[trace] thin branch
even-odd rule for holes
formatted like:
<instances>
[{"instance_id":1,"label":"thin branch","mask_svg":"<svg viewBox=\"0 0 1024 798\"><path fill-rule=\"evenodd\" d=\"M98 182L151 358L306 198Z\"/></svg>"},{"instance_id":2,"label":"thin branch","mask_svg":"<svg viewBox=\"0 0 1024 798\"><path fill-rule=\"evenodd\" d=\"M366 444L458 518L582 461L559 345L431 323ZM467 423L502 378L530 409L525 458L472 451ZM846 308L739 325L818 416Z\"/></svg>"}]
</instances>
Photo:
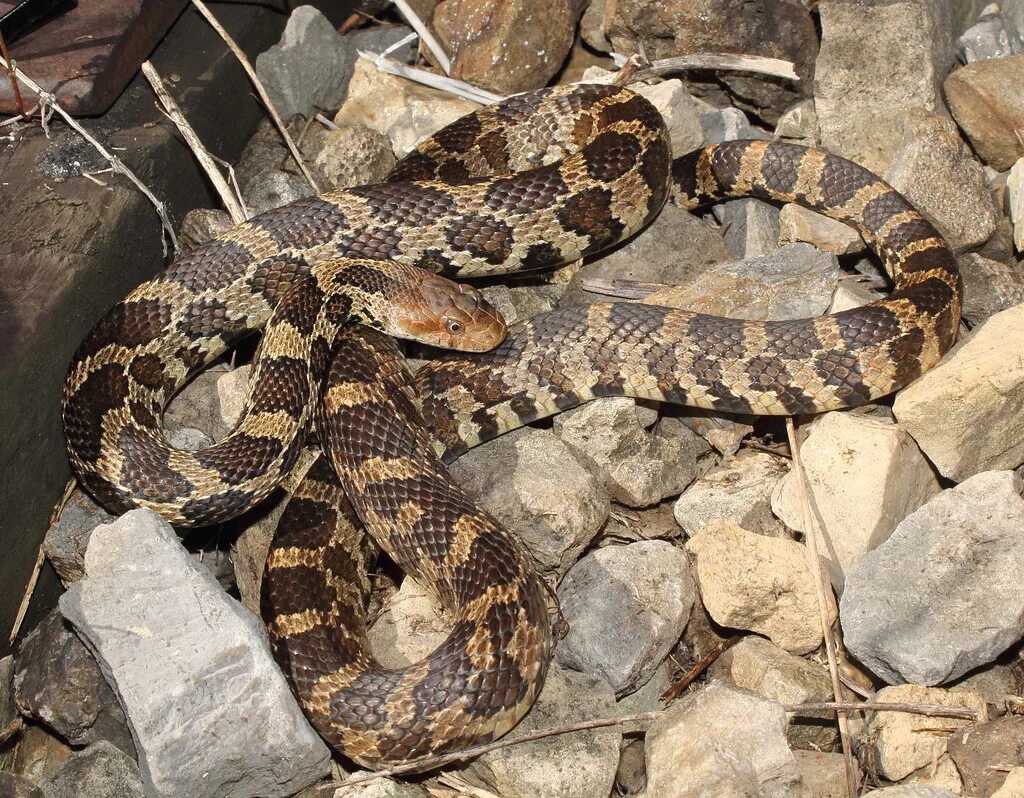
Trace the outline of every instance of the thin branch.
<instances>
[{"instance_id":1,"label":"thin branch","mask_svg":"<svg viewBox=\"0 0 1024 798\"><path fill-rule=\"evenodd\" d=\"M657 291L674 286L665 284L617 278L610 279L597 277L591 277L582 279L582 286L583 290L593 293L624 299L642 299Z\"/></svg>"},{"instance_id":2,"label":"thin branch","mask_svg":"<svg viewBox=\"0 0 1024 798\"><path fill-rule=\"evenodd\" d=\"M416 32L423 43L431 53L446 75L450 75L451 69L451 62L449 57L438 40L434 36L418 15L411 7L406 0L393 0L394 4L405 19Z\"/></svg>"},{"instance_id":3,"label":"thin branch","mask_svg":"<svg viewBox=\"0 0 1024 798\"><path fill-rule=\"evenodd\" d=\"M842 712L852 711L865 712L895 712L933 717L944 717L977 721L979 716L978 710L965 706L950 706L901 702L869 702L813 702L787 706L786 711L791 714L802 715L813 712L827 711Z\"/></svg>"},{"instance_id":4,"label":"thin branch","mask_svg":"<svg viewBox=\"0 0 1024 798\"><path fill-rule=\"evenodd\" d=\"M695 70L735 71L762 74L798 82L800 78L795 71L795 63L785 60L742 54L712 53L697 53L657 60L637 70L634 76L634 81L673 72Z\"/></svg>"},{"instance_id":5,"label":"thin branch","mask_svg":"<svg viewBox=\"0 0 1024 798\"><path fill-rule=\"evenodd\" d=\"M144 75L150 83L170 119L180 132L202 168L210 179L224 206L235 225L246 220L247 216L237 201L220 170L208 151L166 88L161 78L149 60L142 62L141 68Z\"/></svg>"},{"instance_id":6,"label":"thin branch","mask_svg":"<svg viewBox=\"0 0 1024 798\"><path fill-rule=\"evenodd\" d=\"M192 3L221 37L236 57L249 77L267 111L282 137L298 167L306 180L315 192L319 193L320 189L305 164L283 121L271 101L263 85L245 54L201 0L192 0Z\"/></svg>"},{"instance_id":7,"label":"thin branch","mask_svg":"<svg viewBox=\"0 0 1024 798\"><path fill-rule=\"evenodd\" d=\"M726 651L738 643L744 637L740 635L735 635L721 641L704 657L698 662L678 680L669 686L659 697L664 701L671 701L678 697Z\"/></svg>"},{"instance_id":8,"label":"thin branch","mask_svg":"<svg viewBox=\"0 0 1024 798\"><path fill-rule=\"evenodd\" d=\"M42 544L40 544L30 578L25 590L9 635L8 643L13 643L19 634L30 604L39 577L41 572L44 560L44 555Z\"/></svg>"},{"instance_id":9,"label":"thin branch","mask_svg":"<svg viewBox=\"0 0 1024 798\"><path fill-rule=\"evenodd\" d=\"M476 87L466 82L407 65L384 55L360 51L359 56L370 61L381 71L399 76L481 104L488 104L500 101L505 97Z\"/></svg>"},{"instance_id":10,"label":"thin branch","mask_svg":"<svg viewBox=\"0 0 1024 798\"><path fill-rule=\"evenodd\" d=\"M794 424L792 417L786 417L786 426L801 505L805 529L805 541L810 570L814 581L815 591L834 697L837 704L843 701L842 686L840 681L830 618L826 581L822 570L817 547L817 536L811 516L810 499ZM844 759L847 788L850 798L857 798L860 778L852 752L847 713L841 709L836 713Z\"/></svg>"},{"instance_id":11,"label":"thin branch","mask_svg":"<svg viewBox=\"0 0 1024 798\"><path fill-rule=\"evenodd\" d=\"M177 239L163 203L157 199L141 180L117 157L92 136L69 114L57 103L54 95L43 90L39 85L29 78L9 60L4 58L3 65L9 69L13 69L16 77L37 95L40 108L40 122L48 136L47 124L50 114L56 113L74 130L88 142L110 163L114 170L128 178L153 205L160 219L166 238L162 240L165 257L167 253L167 240L171 241L171 250L177 250Z\"/></svg>"}]
</instances>

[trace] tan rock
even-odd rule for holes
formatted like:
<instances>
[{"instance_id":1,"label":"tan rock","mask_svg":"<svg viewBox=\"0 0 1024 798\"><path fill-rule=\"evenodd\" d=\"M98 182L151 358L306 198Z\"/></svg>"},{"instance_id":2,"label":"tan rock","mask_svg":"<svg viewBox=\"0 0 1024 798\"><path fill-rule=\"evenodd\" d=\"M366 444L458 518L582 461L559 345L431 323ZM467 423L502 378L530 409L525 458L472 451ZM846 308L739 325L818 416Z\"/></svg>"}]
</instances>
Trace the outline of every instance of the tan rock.
<instances>
[{"instance_id":1,"label":"tan rock","mask_svg":"<svg viewBox=\"0 0 1024 798\"><path fill-rule=\"evenodd\" d=\"M801 772L804 798L848 798L848 793L845 774L844 754L799 750L793 752Z\"/></svg>"},{"instance_id":2,"label":"tan rock","mask_svg":"<svg viewBox=\"0 0 1024 798\"><path fill-rule=\"evenodd\" d=\"M1001 787L992 794L991 798L1024 798L1024 767L1014 767L1006 774L1006 778Z\"/></svg>"},{"instance_id":3,"label":"tan rock","mask_svg":"<svg viewBox=\"0 0 1024 798\"><path fill-rule=\"evenodd\" d=\"M1024 128L1024 53L1010 57L979 61L957 69L945 79L944 88L949 107L960 126L970 139L975 150L983 160L999 172L1008 169L1024 154L1024 146L1016 132Z\"/></svg>"},{"instance_id":4,"label":"tan rock","mask_svg":"<svg viewBox=\"0 0 1024 798\"><path fill-rule=\"evenodd\" d=\"M983 471L1017 468L1024 460L1024 303L996 314L979 326L935 367L898 394L894 406L894 412L902 427L907 430L942 475L957 482Z\"/></svg>"},{"instance_id":5,"label":"tan rock","mask_svg":"<svg viewBox=\"0 0 1024 798\"><path fill-rule=\"evenodd\" d=\"M368 631L368 640L372 651L384 667L399 669L419 661L440 645L446 638L451 626L436 598L412 578L406 577L397 592L386 601L383 611Z\"/></svg>"},{"instance_id":6,"label":"tan rock","mask_svg":"<svg viewBox=\"0 0 1024 798\"><path fill-rule=\"evenodd\" d=\"M1013 166L1007 179L1007 191L1011 217L1013 224L1013 238L1014 246L1018 252L1024 252L1024 158L1020 158Z\"/></svg>"},{"instance_id":7,"label":"tan rock","mask_svg":"<svg viewBox=\"0 0 1024 798\"><path fill-rule=\"evenodd\" d=\"M857 231L848 225L797 205L790 203L783 207L779 216L779 244L806 242L820 249L840 255L864 251L866 245Z\"/></svg>"},{"instance_id":8,"label":"tan rock","mask_svg":"<svg viewBox=\"0 0 1024 798\"><path fill-rule=\"evenodd\" d=\"M883 297L882 293L862 283L849 279L841 280L834 294L832 303L828 311L830 313L835 313L867 304Z\"/></svg>"},{"instance_id":9,"label":"tan rock","mask_svg":"<svg viewBox=\"0 0 1024 798\"><path fill-rule=\"evenodd\" d=\"M699 534L690 539L686 548L696 557L696 573L703 602L709 614L720 625L753 631L766 636L783 649L792 653L806 653L818 647L822 640L813 577L810 571L804 546L793 541L754 534L728 521L713 518Z\"/></svg>"},{"instance_id":10,"label":"tan rock","mask_svg":"<svg viewBox=\"0 0 1024 798\"><path fill-rule=\"evenodd\" d=\"M905 780L905 784L920 784L947 790L960 796L963 792L963 783L956 766L949 754L944 753L935 760L912 774Z\"/></svg>"}]
</instances>

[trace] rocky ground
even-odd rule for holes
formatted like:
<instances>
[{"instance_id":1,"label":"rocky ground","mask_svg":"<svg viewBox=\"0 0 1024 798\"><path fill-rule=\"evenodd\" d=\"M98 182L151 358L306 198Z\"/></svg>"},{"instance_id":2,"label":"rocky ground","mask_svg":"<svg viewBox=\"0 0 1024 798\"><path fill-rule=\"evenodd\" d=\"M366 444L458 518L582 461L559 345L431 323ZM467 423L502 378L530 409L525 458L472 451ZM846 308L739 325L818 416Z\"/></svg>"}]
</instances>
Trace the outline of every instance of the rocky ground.
<instances>
[{"instance_id":1,"label":"rocky ground","mask_svg":"<svg viewBox=\"0 0 1024 798\"><path fill-rule=\"evenodd\" d=\"M601 400L481 446L456 462L451 472L524 541L557 594L568 627L537 705L511 736L566 723L662 710L655 720L551 737L493 752L438 774L333 789L352 764L334 760L301 715L272 659L256 614L259 579L280 502L220 528L179 536L144 510L114 519L79 493L70 499L43 548L67 587L58 607L0 666L0 727L17 731L0 756L0 796L219 796L556 798L849 795L838 726L830 711L791 708L834 699L807 537L812 536L830 587L842 699L969 708L975 719L884 711L852 714L848 729L859 790L893 798L1024 796L1024 465L1024 46L1024 2L1009 0L1003 9L964 0L799 3L786 0L509 0L414 1L453 58L452 76L501 94L608 74L611 51L656 59L696 52L741 52L790 60L802 80L798 84L739 73L700 72L638 88L665 114L677 154L713 141L754 136L823 145L882 174L936 221L959 256L966 292L961 341L939 366L894 397L860 409L803 420L798 433L807 486L801 487L781 421L717 416L617 399ZM678 286L672 300L695 310L754 319L803 317L863 304L886 289L876 262L853 231L803 209L743 198L694 216L669 205L650 228L618 250L543 279L510 281L484 290L511 323L560 304L594 301L596 289L622 278ZM370 24L342 35L309 7L296 9L283 40L255 62L322 189L377 181L420 139L476 104L382 72L357 51L381 52L409 34L402 24ZM443 639L446 621L419 585L383 570L371 638L383 662L397 667L417 659ZM164 420L170 441L194 449L224 436L240 409L248 369L244 352L199 377L174 400ZM255 136L236 170L242 196L253 214L312 193L269 124ZM181 234L194 245L230 224L224 211L190 213ZM410 62L417 54L405 43L391 57Z\"/></svg>"}]
</instances>

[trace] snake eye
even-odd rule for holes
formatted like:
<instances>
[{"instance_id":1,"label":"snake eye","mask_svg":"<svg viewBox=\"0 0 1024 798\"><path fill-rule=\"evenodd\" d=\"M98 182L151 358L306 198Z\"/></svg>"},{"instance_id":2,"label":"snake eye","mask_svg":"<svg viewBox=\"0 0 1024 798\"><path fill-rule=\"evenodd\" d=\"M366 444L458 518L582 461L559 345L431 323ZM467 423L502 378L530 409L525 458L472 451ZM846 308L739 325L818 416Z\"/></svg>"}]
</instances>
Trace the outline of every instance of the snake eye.
<instances>
[{"instance_id":1,"label":"snake eye","mask_svg":"<svg viewBox=\"0 0 1024 798\"><path fill-rule=\"evenodd\" d=\"M453 320L449 320L447 323L447 327L450 333L455 334L461 333L464 328L463 324L457 321Z\"/></svg>"}]
</instances>

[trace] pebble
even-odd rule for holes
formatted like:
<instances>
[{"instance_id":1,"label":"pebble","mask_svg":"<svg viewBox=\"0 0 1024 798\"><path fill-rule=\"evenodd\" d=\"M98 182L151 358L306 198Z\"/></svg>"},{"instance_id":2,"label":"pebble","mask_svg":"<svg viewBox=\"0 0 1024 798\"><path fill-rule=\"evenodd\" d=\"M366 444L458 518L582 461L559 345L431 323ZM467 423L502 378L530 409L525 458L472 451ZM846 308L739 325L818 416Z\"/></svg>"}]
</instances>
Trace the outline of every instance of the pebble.
<instances>
[{"instance_id":1,"label":"pebble","mask_svg":"<svg viewBox=\"0 0 1024 798\"><path fill-rule=\"evenodd\" d=\"M772 514L770 496L777 483L784 477L788 470L784 460L765 453L745 450L699 478L677 500L673 509L675 520L688 536L699 534L713 518L727 520L751 532L777 537L785 536L785 530Z\"/></svg>"},{"instance_id":2,"label":"pebble","mask_svg":"<svg viewBox=\"0 0 1024 798\"><path fill-rule=\"evenodd\" d=\"M800 770L786 740L786 715L781 705L745 690L720 683L713 683L676 702L648 728L646 739L648 796L660 798L700 798L704 796L757 796L761 798L783 798L793 795L799 788Z\"/></svg>"},{"instance_id":3,"label":"pebble","mask_svg":"<svg viewBox=\"0 0 1024 798\"><path fill-rule=\"evenodd\" d=\"M470 764L465 773L500 795L521 798L591 798L608 795L612 788L619 760L622 732L616 726L553 736L484 754ZM614 692L603 680L566 669L552 662L542 691L531 711L509 735L508 739L539 729L615 715Z\"/></svg>"},{"instance_id":4,"label":"pebble","mask_svg":"<svg viewBox=\"0 0 1024 798\"><path fill-rule=\"evenodd\" d=\"M943 477L960 482L979 472L1019 467L1024 461L1024 340L1019 333L1024 327L1024 303L995 314L979 326L935 367L898 394L893 409L901 427L907 430Z\"/></svg>"},{"instance_id":5,"label":"pebble","mask_svg":"<svg viewBox=\"0 0 1024 798\"><path fill-rule=\"evenodd\" d=\"M722 654L709 670L710 677L753 692L784 705L834 700L831 681L826 667L789 653L763 638L750 635ZM790 746L795 749L828 750L839 740L833 713L822 711L790 716L787 735Z\"/></svg>"},{"instance_id":6,"label":"pebble","mask_svg":"<svg viewBox=\"0 0 1024 798\"><path fill-rule=\"evenodd\" d=\"M1017 268L1002 262L990 259L976 253L968 253L958 259L964 286L962 314L969 324L976 326L997 313L1024 302L1024 272Z\"/></svg>"},{"instance_id":7,"label":"pebble","mask_svg":"<svg viewBox=\"0 0 1024 798\"><path fill-rule=\"evenodd\" d=\"M101 741L71 755L63 764L41 787L46 798L146 798L137 763L123 752L109 743Z\"/></svg>"},{"instance_id":8,"label":"pebble","mask_svg":"<svg viewBox=\"0 0 1024 798\"><path fill-rule=\"evenodd\" d=\"M940 3L905 0L871 4L851 3L844 0L826 0L818 5L822 35L814 78L814 99L823 146L880 174L886 170L900 140L907 109L919 106L929 111L940 111L941 83L952 61L952 35L948 11L943 11Z\"/></svg>"},{"instance_id":9,"label":"pebble","mask_svg":"<svg viewBox=\"0 0 1024 798\"><path fill-rule=\"evenodd\" d=\"M855 254L864 251L866 246L860 234L853 228L848 225L790 202L781 209L778 220L778 243L782 245L800 242L808 243L821 250L839 255Z\"/></svg>"},{"instance_id":10,"label":"pebble","mask_svg":"<svg viewBox=\"0 0 1024 798\"><path fill-rule=\"evenodd\" d=\"M775 206L757 199L744 198L732 200L714 205L712 211L722 226L724 241L735 259L748 259L766 255L778 249L780 236L780 211Z\"/></svg>"},{"instance_id":11,"label":"pebble","mask_svg":"<svg viewBox=\"0 0 1024 798\"><path fill-rule=\"evenodd\" d=\"M750 424L735 420L738 416L729 417L695 408L689 408L689 413L680 417L684 424L702 437L718 452L725 457L731 457L737 453L742 441L755 430Z\"/></svg>"},{"instance_id":12,"label":"pebble","mask_svg":"<svg viewBox=\"0 0 1024 798\"><path fill-rule=\"evenodd\" d=\"M931 718L909 713L879 711L872 715L866 729L866 738L882 775L893 781L899 781L936 760L945 753L948 731L971 725L971 721L954 718ZM949 706L964 706L979 712L979 720L986 720L985 702L979 695L961 688L945 689L906 684L883 688L873 700L886 703L910 703Z\"/></svg>"},{"instance_id":13,"label":"pebble","mask_svg":"<svg viewBox=\"0 0 1024 798\"><path fill-rule=\"evenodd\" d=\"M936 224L954 252L962 252L984 243L995 232L998 212L983 169L963 141L954 122L946 116L912 107L906 111L902 140L892 156L891 164L885 175L887 181Z\"/></svg>"},{"instance_id":14,"label":"pebble","mask_svg":"<svg viewBox=\"0 0 1024 798\"><path fill-rule=\"evenodd\" d=\"M14 751L14 757L10 767L12 771L24 775L36 783L40 783L57 771L73 752L66 743L39 725L29 724L22 732Z\"/></svg>"},{"instance_id":15,"label":"pebble","mask_svg":"<svg viewBox=\"0 0 1024 798\"><path fill-rule=\"evenodd\" d=\"M727 521L713 518L703 530L688 541L686 548L695 558L697 579L705 608L717 624L732 628L745 629L765 635L780 647L792 653L801 654L815 650L822 641L813 577L808 567L806 551L802 545L790 540L757 535Z\"/></svg>"},{"instance_id":16,"label":"pebble","mask_svg":"<svg viewBox=\"0 0 1024 798\"><path fill-rule=\"evenodd\" d=\"M21 713L38 720L73 745L85 745L101 740L108 741L133 757L135 750L123 711L94 658L58 611L54 610L23 640L18 652L14 682L15 700Z\"/></svg>"},{"instance_id":17,"label":"pebble","mask_svg":"<svg viewBox=\"0 0 1024 798\"><path fill-rule=\"evenodd\" d=\"M507 528L515 531L517 537L533 555L542 571L564 574L596 535L608 516L610 503L599 478L578 461L566 444L549 430L522 428L472 450L455 461L450 468L452 476ZM558 474L557 482L548 478L553 474Z\"/></svg>"},{"instance_id":18,"label":"pebble","mask_svg":"<svg viewBox=\"0 0 1024 798\"><path fill-rule=\"evenodd\" d=\"M993 4L986 8L976 23L965 31L956 41L957 54L964 63L972 63L976 61L1003 58L1024 52L1024 46L1015 28L1006 18L997 5Z\"/></svg>"},{"instance_id":19,"label":"pebble","mask_svg":"<svg viewBox=\"0 0 1024 798\"><path fill-rule=\"evenodd\" d=\"M168 405L164 413L163 422L165 433L171 433L180 429L198 431L210 439L220 440L227 434L232 425L227 422L223 415L217 389L218 383L235 372L227 371L227 364L219 363L214 366L199 373L183 387Z\"/></svg>"},{"instance_id":20,"label":"pebble","mask_svg":"<svg viewBox=\"0 0 1024 798\"><path fill-rule=\"evenodd\" d=\"M644 742L638 739L625 740L621 753L615 779L615 795L633 796L641 794L647 786Z\"/></svg>"},{"instance_id":21,"label":"pebble","mask_svg":"<svg viewBox=\"0 0 1024 798\"><path fill-rule=\"evenodd\" d=\"M971 796L990 796L1005 785L1008 775L1013 769L1024 766L1024 716L1008 715L999 719L960 729L949 738L947 749L963 780L964 794Z\"/></svg>"},{"instance_id":22,"label":"pebble","mask_svg":"<svg viewBox=\"0 0 1024 798\"><path fill-rule=\"evenodd\" d=\"M958 486L944 491L902 521L889 539L849 569L840 607L845 642L851 653L887 683L908 682L924 685L943 684L991 661L1024 635L1024 521L1024 501L1021 497L1021 480L1010 471L994 471L976 475Z\"/></svg>"},{"instance_id":23,"label":"pebble","mask_svg":"<svg viewBox=\"0 0 1024 798\"><path fill-rule=\"evenodd\" d=\"M1024 127L1024 53L1010 57L978 61L955 70L945 79L944 90L949 108L961 129L965 132L981 159L998 171L1009 169L1024 153L1024 145L1015 133Z\"/></svg>"},{"instance_id":24,"label":"pebble","mask_svg":"<svg viewBox=\"0 0 1024 798\"><path fill-rule=\"evenodd\" d=\"M47 531L43 544L43 552L65 586L77 581L84 575L84 555L89 538L96 526L109 522L115 518L99 505L87 494L77 489L69 499L56 522Z\"/></svg>"},{"instance_id":25,"label":"pebble","mask_svg":"<svg viewBox=\"0 0 1024 798\"><path fill-rule=\"evenodd\" d=\"M311 165L322 190L332 190L381 182L397 162L388 137L382 133L360 124L339 125L337 130L330 130L325 134L323 143Z\"/></svg>"},{"instance_id":26,"label":"pebble","mask_svg":"<svg viewBox=\"0 0 1024 798\"><path fill-rule=\"evenodd\" d=\"M817 143L819 136L817 117L813 97L800 101L791 106L783 112L775 126L775 136L811 146Z\"/></svg>"},{"instance_id":27,"label":"pebble","mask_svg":"<svg viewBox=\"0 0 1024 798\"><path fill-rule=\"evenodd\" d=\"M802 750L793 751L801 773L804 798L848 798L844 754Z\"/></svg>"},{"instance_id":28,"label":"pebble","mask_svg":"<svg viewBox=\"0 0 1024 798\"><path fill-rule=\"evenodd\" d=\"M741 139L756 139L767 140L771 137L765 132L752 126L747 117L741 110L731 107L702 113L700 119L703 132L704 144L707 145Z\"/></svg>"},{"instance_id":29,"label":"pebble","mask_svg":"<svg viewBox=\"0 0 1024 798\"><path fill-rule=\"evenodd\" d=\"M481 293L502 315L509 327L518 321L528 319L540 313L552 310L558 298L552 286L515 286L495 285L481 288Z\"/></svg>"},{"instance_id":30,"label":"pebble","mask_svg":"<svg viewBox=\"0 0 1024 798\"><path fill-rule=\"evenodd\" d=\"M697 595L686 553L665 541L650 540L622 546L610 545L588 554L568 572L558 589L559 604L570 631L557 645L554 657L562 666L603 678L618 695L632 693L648 681L682 635Z\"/></svg>"},{"instance_id":31,"label":"pebble","mask_svg":"<svg viewBox=\"0 0 1024 798\"><path fill-rule=\"evenodd\" d=\"M707 442L675 418L664 418L650 433L646 430L635 399L613 397L595 400L556 416L553 423L553 430L581 461L592 468L602 481L611 499L630 507L647 507L682 492L700 473L710 449Z\"/></svg>"},{"instance_id":32,"label":"pebble","mask_svg":"<svg viewBox=\"0 0 1024 798\"><path fill-rule=\"evenodd\" d=\"M142 779L149 798L180 796L236 798L289 796L328 772L329 752L303 717L266 644L261 623L226 594L207 571L191 559L168 524L148 510L137 510L94 530L85 559L86 576L61 596L60 609L92 647L121 700L139 752ZM185 723L189 734L180 733Z\"/></svg>"},{"instance_id":33,"label":"pebble","mask_svg":"<svg viewBox=\"0 0 1024 798\"><path fill-rule=\"evenodd\" d=\"M868 304L883 297L884 294L854 279L841 280L837 288L830 307L828 313L834 313Z\"/></svg>"},{"instance_id":34,"label":"pebble","mask_svg":"<svg viewBox=\"0 0 1024 798\"><path fill-rule=\"evenodd\" d=\"M673 156L678 157L700 147L703 143L704 135L699 112L693 98L682 81L673 78L651 86L637 86L637 92L649 100L662 115L668 129Z\"/></svg>"},{"instance_id":35,"label":"pebble","mask_svg":"<svg viewBox=\"0 0 1024 798\"><path fill-rule=\"evenodd\" d=\"M277 170L267 170L253 177L242 189L244 199L251 214L255 215L296 201L312 195L314 191L304 177L294 173Z\"/></svg>"},{"instance_id":36,"label":"pebble","mask_svg":"<svg viewBox=\"0 0 1024 798\"><path fill-rule=\"evenodd\" d=\"M801 448L806 484L819 520L819 554L827 562L833 585L841 591L849 568L890 536L898 523L940 491L941 487L930 465L910 435L897 425L861 415L835 412L819 417ZM791 529L806 533L802 497L797 474L791 471L776 487L772 495L772 510Z\"/></svg>"},{"instance_id":37,"label":"pebble","mask_svg":"<svg viewBox=\"0 0 1024 798\"><path fill-rule=\"evenodd\" d=\"M958 794L942 788L929 785L917 784L901 784L872 791L871 795L880 798L959 798Z\"/></svg>"}]
</instances>

